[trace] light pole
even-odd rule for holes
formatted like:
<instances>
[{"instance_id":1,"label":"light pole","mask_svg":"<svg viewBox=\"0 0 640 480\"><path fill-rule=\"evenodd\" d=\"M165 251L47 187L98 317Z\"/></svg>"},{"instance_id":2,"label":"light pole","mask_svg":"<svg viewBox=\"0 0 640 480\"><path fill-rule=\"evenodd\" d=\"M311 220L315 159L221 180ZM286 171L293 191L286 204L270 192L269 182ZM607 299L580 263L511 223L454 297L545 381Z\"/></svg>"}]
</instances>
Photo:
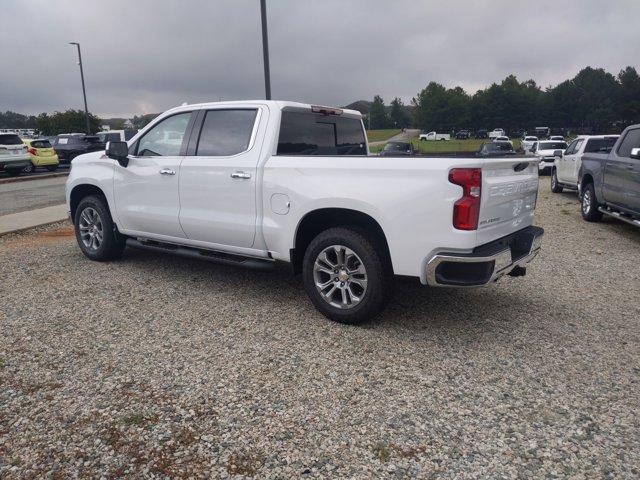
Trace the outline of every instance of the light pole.
<instances>
[{"instance_id":1,"label":"light pole","mask_svg":"<svg viewBox=\"0 0 640 480\"><path fill-rule=\"evenodd\" d=\"M260 0L261 8L262 37L263 51L264 74L265 88L266 99L271 101L270 69L269 66L268 37L267 27L266 8L266 0Z\"/></svg>"},{"instance_id":2,"label":"light pole","mask_svg":"<svg viewBox=\"0 0 640 480\"><path fill-rule=\"evenodd\" d=\"M70 45L75 45L77 48L81 77L82 86L85 112L86 130L87 135L91 134L90 129L89 114L88 110L86 92L83 71L82 59L81 55L80 44L77 42L69 42Z\"/></svg>"}]
</instances>

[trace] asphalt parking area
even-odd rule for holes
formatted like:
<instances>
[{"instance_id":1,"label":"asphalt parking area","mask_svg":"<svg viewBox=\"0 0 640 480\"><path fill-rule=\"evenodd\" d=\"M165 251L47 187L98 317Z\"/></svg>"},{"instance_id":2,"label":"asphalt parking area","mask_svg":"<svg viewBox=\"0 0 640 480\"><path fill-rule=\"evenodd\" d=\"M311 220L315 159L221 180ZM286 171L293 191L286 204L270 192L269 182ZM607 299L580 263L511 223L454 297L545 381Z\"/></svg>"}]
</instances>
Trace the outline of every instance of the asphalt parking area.
<instances>
[{"instance_id":1,"label":"asphalt parking area","mask_svg":"<svg viewBox=\"0 0 640 480\"><path fill-rule=\"evenodd\" d=\"M379 319L362 327L332 324L313 309L298 279L286 272L262 273L131 250L117 263L94 263L83 258L67 223L0 238L0 478L158 476L216 476L372 478L388 477L455 478L518 477L627 478L640 476L640 337L640 230L610 219L595 225L582 221L575 194L550 194L547 177L542 177L537 222L547 230L542 252L524 278L507 278L491 288L471 290L430 290L410 281L399 282L394 301Z\"/></svg>"}]
</instances>

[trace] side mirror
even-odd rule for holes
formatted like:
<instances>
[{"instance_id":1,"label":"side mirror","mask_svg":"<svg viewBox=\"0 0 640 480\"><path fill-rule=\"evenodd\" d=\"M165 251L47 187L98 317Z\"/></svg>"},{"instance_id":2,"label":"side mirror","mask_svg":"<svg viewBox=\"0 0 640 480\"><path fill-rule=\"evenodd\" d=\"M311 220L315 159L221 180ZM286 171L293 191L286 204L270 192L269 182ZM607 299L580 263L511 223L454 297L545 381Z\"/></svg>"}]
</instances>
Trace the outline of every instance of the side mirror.
<instances>
[{"instance_id":1,"label":"side mirror","mask_svg":"<svg viewBox=\"0 0 640 480\"><path fill-rule=\"evenodd\" d=\"M554 152L554 156L557 157L562 158L563 156L563 150L555 150Z\"/></svg>"},{"instance_id":2,"label":"side mirror","mask_svg":"<svg viewBox=\"0 0 640 480\"><path fill-rule=\"evenodd\" d=\"M128 154L128 146L126 142L118 141L110 141L106 143L106 148L105 150L106 156L117 161L122 167L127 167L129 161Z\"/></svg>"},{"instance_id":3,"label":"side mirror","mask_svg":"<svg viewBox=\"0 0 640 480\"><path fill-rule=\"evenodd\" d=\"M630 157L636 159L640 159L640 148L632 148L630 153Z\"/></svg>"}]
</instances>

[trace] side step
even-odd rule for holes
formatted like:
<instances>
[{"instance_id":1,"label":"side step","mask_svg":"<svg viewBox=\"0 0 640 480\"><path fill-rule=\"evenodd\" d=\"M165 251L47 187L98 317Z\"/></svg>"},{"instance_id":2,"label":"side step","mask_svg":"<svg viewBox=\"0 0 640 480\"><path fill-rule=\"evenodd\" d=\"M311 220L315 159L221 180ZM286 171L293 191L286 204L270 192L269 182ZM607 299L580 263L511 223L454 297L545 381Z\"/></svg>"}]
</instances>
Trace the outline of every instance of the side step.
<instances>
[{"instance_id":1,"label":"side step","mask_svg":"<svg viewBox=\"0 0 640 480\"><path fill-rule=\"evenodd\" d=\"M620 220L640 228L640 220L634 219L619 213L615 211L609 210L604 207L599 207L598 210L604 214L608 215Z\"/></svg>"},{"instance_id":2,"label":"side step","mask_svg":"<svg viewBox=\"0 0 640 480\"><path fill-rule=\"evenodd\" d=\"M221 264L231 265L258 270L268 271L274 268L275 261L270 259L264 259L249 257L221 252L201 249L159 242L151 240L140 240L133 238L127 238L126 243L129 247L177 255L202 260L206 260Z\"/></svg>"}]
</instances>

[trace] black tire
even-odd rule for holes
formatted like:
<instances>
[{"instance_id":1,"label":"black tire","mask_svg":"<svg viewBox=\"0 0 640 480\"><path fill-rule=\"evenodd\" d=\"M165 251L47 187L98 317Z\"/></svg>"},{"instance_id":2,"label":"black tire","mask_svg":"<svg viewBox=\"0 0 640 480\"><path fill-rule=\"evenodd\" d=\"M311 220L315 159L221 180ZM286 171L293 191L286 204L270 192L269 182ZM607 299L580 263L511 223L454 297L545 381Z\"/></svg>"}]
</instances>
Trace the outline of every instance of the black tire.
<instances>
[{"instance_id":1,"label":"black tire","mask_svg":"<svg viewBox=\"0 0 640 480\"><path fill-rule=\"evenodd\" d=\"M12 169L10 170L5 170L8 175L12 177L14 177L19 176L22 172L22 170Z\"/></svg>"},{"instance_id":2,"label":"black tire","mask_svg":"<svg viewBox=\"0 0 640 480\"><path fill-rule=\"evenodd\" d=\"M323 231L314 238L305 252L303 262L303 280L305 289L315 307L328 318L334 321L347 324L357 324L365 322L376 316L385 306L393 291L393 279L392 270L385 247L370 239L369 235L355 227L337 227ZM330 304L326 296L321 293L316 286L314 267L319 255L328 248L335 245L344 246L352 251L355 255L356 266L361 262L366 272L366 290L355 292L361 295L357 304L353 304L353 289L358 285L350 285L351 279L345 282L351 294L345 294L352 300L352 305L344 309ZM336 287L340 283L335 276ZM336 294L343 295L340 290L336 290ZM334 274L329 274L329 283ZM343 263L348 264L348 259Z\"/></svg>"},{"instance_id":3,"label":"black tire","mask_svg":"<svg viewBox=\"0 0 640 480\"><path fill-rule=\"evenodd\" d=\"M563 186L558 182L556 169L553 169L550 182L551 182L551 191L554 193L562 193L563 191Z\"/></svg>"},{"instance_id":4,"label":"black tire","mask_svg":"<svg viewBox=\"0 0 640 480\"><path fill-rule=\"evenodd\" d=\"M50 172L54 172L58 169L58 165L50 165L45 168Z\"/></svg>"},{"instance_id":5,"label":"black tire","mask_svg":"<svg viewBox=\"0 0 640 480\"><path fill-rule=\"evenodd\" d=\"M595 222L600 221L603 215L598 209L599 205L595 193L595 189L593 183L588 183L582 187L581 202L581 211L583 219L590 222Z\"/></svg>"},{"instance_id":6,"label":"black tire","mask_svg":"<svg viewBox=\"0 0 640 480\"><path fill-rule=\"evenodd\" d=\"M33 163L29 163L28 165L23 168L22 172L27 174L34 173L36 172L36 168L34 164L33 166Z\"/></svg>"},{"instance_id":7,"label":"black tire","mask_svg":"<svg viewBox=\"0 0 640 480\"><path fill-rule=\"evenodd\" d=\"M75 233L78 244L83 253L90 259L96 261L107 261L119 258L122 254L126 245L124 236L118 233L113 223L106 200L102 196L92 195L82 199L76 209L74 220ZM99 222L101 235L102 239L99 244L95 243L86 244L87 239L86 234L86 230L81 231L81 222L83 222L82 228L84 229L87 224L98 227L98 222L86 222L86 218L93 218L93 211L97 214ZM83 218L85 211L88 216Z\"/></svg>"}]
</instances>

